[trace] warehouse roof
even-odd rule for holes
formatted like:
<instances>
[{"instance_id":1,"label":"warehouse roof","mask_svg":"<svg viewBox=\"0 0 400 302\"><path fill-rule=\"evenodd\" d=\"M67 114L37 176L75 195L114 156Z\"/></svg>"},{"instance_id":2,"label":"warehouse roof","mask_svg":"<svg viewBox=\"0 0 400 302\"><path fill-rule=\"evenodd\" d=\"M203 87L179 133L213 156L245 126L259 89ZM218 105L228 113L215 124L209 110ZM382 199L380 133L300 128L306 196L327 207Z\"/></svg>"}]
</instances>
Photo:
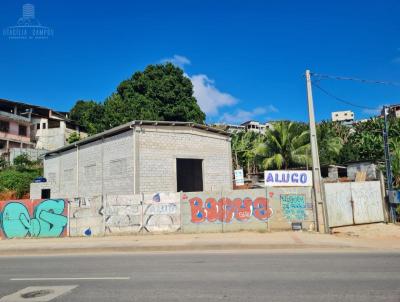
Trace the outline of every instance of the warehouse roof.
<instances>
[{"instance_id":1,"label":"warehouse roof","mask_svg":"<svg viewBox=\"0 0 400 302\"><path fill-rule=\"evenodd\" d=\"M200 124L190 122L186 122L160 121L152 121L137 120L121 125L105 131L101 133L88 137L82 140L76 142L54 150L45 153L45 156L55 154L71 149L75 148L77 146L83 145L99 140L103 138L112 136L123 132L128 131L134 126L148 125L155 126L182 126L199 129L228 136L231 136L228 132L215 128Z\"/></svg>"}]
</instances>

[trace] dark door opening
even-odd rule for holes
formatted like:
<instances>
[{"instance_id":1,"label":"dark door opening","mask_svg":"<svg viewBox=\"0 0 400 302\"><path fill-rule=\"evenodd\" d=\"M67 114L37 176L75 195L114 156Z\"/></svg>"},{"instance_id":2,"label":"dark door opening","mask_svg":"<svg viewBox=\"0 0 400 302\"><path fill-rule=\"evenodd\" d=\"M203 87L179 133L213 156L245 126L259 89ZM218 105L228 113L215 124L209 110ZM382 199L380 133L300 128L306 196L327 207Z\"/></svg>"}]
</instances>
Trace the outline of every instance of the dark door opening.
<instances>
[{"instance_id":1,"label":"dark door opening","mask_svg":"<svg viewBox=\"0 0 400 302\"><path fill-rule=\"evenodd\" d=\"M42 189L41 192L41 199L50 199L50 189Z\"/></svg>"},{"instance_id":2,"label":"dark door opening","mask_svg":"<svg viewBox=\"0 0 400 302\"><path fill-rule=\"evenodd\" d=\"M177 158L177 191L191 192L203 191L203 182L202 163L202 159L185 159Z\"/></svg>"}]
</instances>

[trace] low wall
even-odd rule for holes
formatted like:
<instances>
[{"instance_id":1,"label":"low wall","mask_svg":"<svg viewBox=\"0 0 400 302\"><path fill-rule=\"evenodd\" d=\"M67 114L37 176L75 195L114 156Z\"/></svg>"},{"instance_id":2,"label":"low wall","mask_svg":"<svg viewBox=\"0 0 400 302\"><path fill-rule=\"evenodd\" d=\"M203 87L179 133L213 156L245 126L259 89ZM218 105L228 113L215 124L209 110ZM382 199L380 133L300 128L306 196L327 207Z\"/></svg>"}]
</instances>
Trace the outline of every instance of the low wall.
<instances>
[{"instance_id":1,"label":"low wall","mask_svg":"<svg viewBox=\"0 0 400 302\"><path fill-rule=\"evenodd\" d=\"M36 237L63 237L68 235L68 206L66 201L62 199L49 199L45 200L26 200L4 201L0 201L0 238L13 238Z\"/></svg>"},{"instance_id":2,"label":"low wall","mask_svg":"<svg viewBox=\"0 0 400 302\"><path fill-rule=\"evenodd\" d=\"M206 192L184 193L182 196L182 219L183 223L182 227L184 232L222 232L248 230L264 231L273 230L290 230L292 227L292 222L301 222L303 229L314 229L314 224L313 205L311 197L311 188L278 188L274 188L251 190L237 190L218 193L212 192Z\"/></svg>"},{"instance_id":3,"label":"low wall","mask_svg":"<svg viewBox=\"0 0 400 302\"><path fill-rule=\"evenodd\" d=\"M163 193L132 195L110 195L79 198L70 201L54 200L31 201L27 200L0 202L0 211L2 216L0 229L5 229L0 235L8 238L29 236L34 237L72 236L95 236L146 233L179 232L191 233L196 232L223 232L247 230L259 231L280 230L290 230L293 222L301 222L303 229L313 229L314 225L313 205L311 197L311 188L303 187L293 187L248 190L237 190L221 192Z\"/></svg>"},{"instance_id":4,"label":"low wall","mask_svg":"<svg viewBox=\"0 0 400 302\"><path fill-rule=\"evenodd\" d=\"M99 196L91 198L79 198L70 204L70 236L99 235L106 235L129 234L143 232L175 232L181 229L180 208L180 193L155 193L157 194L133 195L107 195L103 198Z\"/></svg>"}]
</instances>

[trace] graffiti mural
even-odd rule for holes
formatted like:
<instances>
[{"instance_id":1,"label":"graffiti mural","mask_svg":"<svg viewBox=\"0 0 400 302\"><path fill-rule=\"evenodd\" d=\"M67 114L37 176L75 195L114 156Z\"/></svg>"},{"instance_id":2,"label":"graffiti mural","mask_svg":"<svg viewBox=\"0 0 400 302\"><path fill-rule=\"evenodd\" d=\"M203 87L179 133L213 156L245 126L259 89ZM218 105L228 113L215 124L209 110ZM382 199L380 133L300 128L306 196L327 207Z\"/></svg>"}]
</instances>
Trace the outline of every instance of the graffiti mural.
<instances>
[{"instance_id":1,"label":"graffiti mural","mask_svg":"<svg viewBox=\"0 0 400 302\"><path fill-rule=\"evenodd\" d=\"M48 199L46 200L38 200L34 201L28 200L23 200L0 202L0 237L11 238L36 237L55 237L66 236L67 231L66 228L68 221L68 208L65 200L59 199Z\"/></svg>"},{"instance_id":2,"label":"graffiti mural","mask_svg":"<svg viewBox=\"0 0 400 302\"><path fill-rule=\"evenodd\" d=\"M304 195L286 194L282 194L280 197L282 210L283 210L284 217L290 222L295 221L304 221L306 218L306 210L307 206L305 197Z\"/></svg>"},{"instance_id":3,"label":"graffiti mural","mask_svg":"<svg viewBox=\"0 0 400 302\"><path fill-rule=\"evenodd\" d=\"M272 208L269 205L268 199L264 197L257 197L253 200L250 198L234 198L232 199L224 197L218 200L214 198L207 198L204 202L199 196L189 199L191 211L191 222L196 223L201 223L206 221L211 222L223 222L228 223L235 219L240 222L244 222L248 220L252 217L262 221L266 221L272 216L273 212Z\"/></svg>"},{"instance_id":4,"label":"graffiti mural","mask_svg":"<svg viewBox=\"0 0 400 302\"><path fill-rule=\"evenodd\" d=\"M143 196L139 195L112 195L106 196L106 200L104 209L105 231L106 234L149 232L173 232L180 229L180 197L179 193L157 193L155 194L147 194Z\"/></svg>"}]
</instances>

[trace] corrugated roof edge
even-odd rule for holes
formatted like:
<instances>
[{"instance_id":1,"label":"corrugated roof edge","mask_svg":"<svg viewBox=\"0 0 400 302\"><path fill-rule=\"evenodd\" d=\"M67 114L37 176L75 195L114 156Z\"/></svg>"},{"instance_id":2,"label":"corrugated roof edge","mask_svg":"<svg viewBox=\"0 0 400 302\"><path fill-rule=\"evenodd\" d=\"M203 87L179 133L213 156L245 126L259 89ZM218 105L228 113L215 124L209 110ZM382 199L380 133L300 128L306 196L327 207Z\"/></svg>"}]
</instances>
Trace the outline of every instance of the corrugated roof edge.
<instances>
[{"instance_id":1,"label":"corrugated roof edge","mask_svg":"<svg viewBox=\"0 0 400 302\"><path fill-rule=\"evenodd\" d=\"M133 126L147 125L162 126L184 126L191 127L224 135L229 137L231 134L225 131L205 125L189 122L184 122L162 121L154 121L136 120L113 128L86 138L82 140L76 142L54 150L48 152L44 154L45 157L50 155L55 154L69 150L74 148L77 146L84 145L101 139L105 137L109 137L129 130Z\"/></svg>"}]
</instances>

